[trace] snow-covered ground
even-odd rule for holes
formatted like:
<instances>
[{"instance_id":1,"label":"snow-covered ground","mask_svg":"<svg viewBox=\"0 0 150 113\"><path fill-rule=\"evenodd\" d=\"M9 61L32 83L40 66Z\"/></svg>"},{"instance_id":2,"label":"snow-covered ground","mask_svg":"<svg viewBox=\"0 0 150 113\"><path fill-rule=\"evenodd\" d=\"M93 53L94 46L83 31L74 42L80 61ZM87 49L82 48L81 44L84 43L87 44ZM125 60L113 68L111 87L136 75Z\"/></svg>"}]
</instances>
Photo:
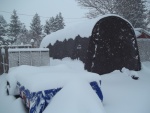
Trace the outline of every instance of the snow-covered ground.
<instances>
[{"instance_id":1,"label":"snow-covered ground","mask_svg":"<svg viewBox=\"0 0 150 113\"><path fill-rule=\"evenodd\" d=\"M143 62L142 65L142 70L138 72L139 80L134 80L129 76L125 73L121 73L121 72L117 70L111 73L101 76L102 82L101 88L103 93L104 99L102 103L95 93L90 89L89 84L88 85L85 81L79 80L74 80L74 82L68 82L62 90L55 95L50 104L45 110L44 113L95 113L99 112L114 113L150 113L150 80L150 62ZM12 96L7 96L6 91L6 82L8 75L6 74L2 74L4 75L0 75L0 113L27 113L27 110L25 108L21 99L16 99ZM50 62L50 66L55 66L60 65L66 69L65 66L66 66L79 72L85 72L83 63L77 60L72 61L68 58L66 58L62 60L55 60L51 59ZM70 90L73 88L74 86L74 90ZM63 72L62 70L62 74L63 76Z\"/></svg>"}]
</instances>

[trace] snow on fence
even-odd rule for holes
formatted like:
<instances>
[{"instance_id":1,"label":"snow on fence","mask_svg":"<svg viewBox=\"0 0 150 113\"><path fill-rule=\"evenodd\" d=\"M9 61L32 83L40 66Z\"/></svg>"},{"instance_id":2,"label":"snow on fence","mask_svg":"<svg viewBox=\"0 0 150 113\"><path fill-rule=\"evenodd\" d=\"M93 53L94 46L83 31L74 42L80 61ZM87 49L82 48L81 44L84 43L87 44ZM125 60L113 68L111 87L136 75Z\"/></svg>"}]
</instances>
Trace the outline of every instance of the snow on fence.
<instances>
[{"instance_id":1,"label":"snow on fence","mask_svg":"<svg viewBox=\"0 0 150 113\"><path fill-rule=\"evenodd\" d=\"M140 59L142 62L145 61L150 61L150 39L137 39L138 47L139 49Z\"/></svg>"},{"instance_id":2,"label":"snow on fence","mask_svg":"<svg viewBox=\"0 0 150 113\"><path fill-rule=\"evenodd\" d=\"M25 65L38 66L44 66L49 65L49 49L47 48L30 48L26 49L8 49L8 54L9 64L9 68L21 65Z\"/></svg>"}]
</instances>

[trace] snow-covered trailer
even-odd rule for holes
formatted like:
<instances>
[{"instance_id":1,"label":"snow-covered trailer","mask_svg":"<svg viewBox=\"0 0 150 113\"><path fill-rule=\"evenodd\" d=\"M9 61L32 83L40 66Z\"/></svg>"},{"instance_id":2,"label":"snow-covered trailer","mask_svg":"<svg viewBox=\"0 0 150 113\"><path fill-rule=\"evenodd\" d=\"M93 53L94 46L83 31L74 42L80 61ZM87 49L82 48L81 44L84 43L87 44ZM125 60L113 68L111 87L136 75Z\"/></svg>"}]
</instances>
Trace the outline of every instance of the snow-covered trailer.
<instances>
[{"instance_id":1,"label":"snow-covered trailer","mask_svg":"<svg viewBox=\"0 0 150 113\"><path fill-rule=\"evenodd\" d=\"M29 113L42 113L47 106L51 101L51 100L55 95L58 92L69 82L73 81L73 83L76 79L78 85L78 80L83 80L88 83L90 84L92 90L93 89L95 91L101 101L103 101L103 95L101 91L101 78L98 74L92 73L86 71L78 72L75 70L70 69L70 68L63 65L60 65L56 66L45 66L41 67L25 66L20 66L16 68L11 70L9 74L8 72L8 80L11 85L11 87L8 87L8 89L10 93L10 95L20 95L22 99L23 99L25 103L27 108L29 109ZM68 90L70 91L74 90L73 86L72 89Z\"/></svg>"}]
</instances>

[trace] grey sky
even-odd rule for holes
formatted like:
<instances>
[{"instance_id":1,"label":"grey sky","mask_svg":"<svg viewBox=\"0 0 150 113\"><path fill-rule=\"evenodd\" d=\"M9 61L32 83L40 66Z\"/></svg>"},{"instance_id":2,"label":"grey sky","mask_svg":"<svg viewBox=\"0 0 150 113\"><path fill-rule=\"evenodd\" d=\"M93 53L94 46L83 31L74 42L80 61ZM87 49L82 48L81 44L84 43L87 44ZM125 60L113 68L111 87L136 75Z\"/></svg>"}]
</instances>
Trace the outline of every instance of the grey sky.
<instances>
[{"instance_id":1,"label":"grey sky","mask_svg":"<svg viewBox=\"0 0 150 113\"><path fill-rule=\"evenodd\" d=\"M18 14L22 14L35 15L33 14L38 13L41 17L42 24L45 24L45 20L49 18L43 18L46 17L56 16L60 11L62 14L62 15L65 19L66 24L73 23L78 21L83 20L82 17L84 17L87 10L83 9L82 8L78 6L77 2L74 0L0 0L0 8L0 14L3 15L7 22L9 23L11 13L7 13L1 12L2 11L12 12L14 9L18 11L17 12ZM27 27L29 27L33 17L31 16L18 15L21 22L25 23ZM80 18L82 19L74 19L76 18Z\"/></svg>"}]
</instances>

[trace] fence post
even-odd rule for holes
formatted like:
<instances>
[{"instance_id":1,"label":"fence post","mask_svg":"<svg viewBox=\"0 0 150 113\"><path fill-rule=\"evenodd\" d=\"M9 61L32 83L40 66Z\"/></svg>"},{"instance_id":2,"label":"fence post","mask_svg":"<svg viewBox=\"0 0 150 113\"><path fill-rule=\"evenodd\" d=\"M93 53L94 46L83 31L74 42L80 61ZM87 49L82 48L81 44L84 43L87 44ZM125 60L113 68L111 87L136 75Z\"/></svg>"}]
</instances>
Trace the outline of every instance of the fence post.
<instances>
[{"instance_id":1,"label":"fence post","mask_svg":"<svg viewBox=\"0 0 150 113\"><path fill-rule=\"evenodd\" d=\"M30 60L31 58L30 63L32 67L32 60L33 62L32 58L33 60L32 55L32 51L30 51L30 57L31 55Z\"/></svg>"},{"instance_id":2,"label":"fence post","mask_svg":"<svg viewBox=\"0 0 150 113\"><path fill-rule=\"evenodd\" d=\"M5 47L5 55L4 59L5 65L5 70L7 74L9 70L9 65L8 52L8 47Z\"/></svg>"},{"instance_id":3,"label":"fence post","mask_svg":"<svg viewBox=\"0 0 150 113\"><path fill-rule=\"evenodd\" d=\"M18 54L19 54L19 56L18 59L19 57L18 62L18 66L20 66L20 50Z\"/></svg>"},{"instance_id":4,"label":"fence post","mask_svg":"<svg viewBox=\"0 0 150 113\"><path fill-rule=\"evenodd\" d=\"M2 47L0 47L0 74L4 73L3 72L3 68L2 61L3 63L1 51Z\"/></svg>"},{"instance_id":5,"label":"fence post","mask_svg":"<svg viewBox=\"0 0 150 113\"><path fill-rule=\"evenodd\" d=\"M40 51L40 67L42 64L42 60L41 57L42 59L41 53L41 49Z\"/></svg>"}]
</instances>

